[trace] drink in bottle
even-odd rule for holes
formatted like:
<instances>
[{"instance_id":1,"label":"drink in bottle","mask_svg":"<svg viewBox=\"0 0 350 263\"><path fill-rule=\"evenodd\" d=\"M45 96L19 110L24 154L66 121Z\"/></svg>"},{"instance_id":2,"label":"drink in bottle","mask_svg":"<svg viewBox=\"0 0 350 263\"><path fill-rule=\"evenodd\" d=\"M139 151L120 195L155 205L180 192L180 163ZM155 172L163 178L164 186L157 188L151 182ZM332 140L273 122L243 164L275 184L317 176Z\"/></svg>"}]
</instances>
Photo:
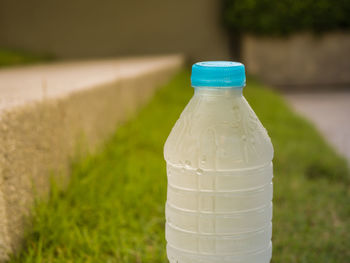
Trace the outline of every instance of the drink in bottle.
<instances>
[{"instance_id":1,"label":"drink in bottle","mask_svg":"<svg viewBox=\"0 0 350 263\"><path fill-rule=\"evenodd\" d=\"M211 62L200 62L193 65L191 78L194 94L170 133L165 145L164 154L167 165L168 184L166 210L166 229L167 253L170 263L267 263L271 260L272 246L271 240L272 228L272 182L273 172L272 167L273 147L266 131L242 94L245 83L245 69L243 64L235 62L213 61Z\"/></svg>"}]
</instances>

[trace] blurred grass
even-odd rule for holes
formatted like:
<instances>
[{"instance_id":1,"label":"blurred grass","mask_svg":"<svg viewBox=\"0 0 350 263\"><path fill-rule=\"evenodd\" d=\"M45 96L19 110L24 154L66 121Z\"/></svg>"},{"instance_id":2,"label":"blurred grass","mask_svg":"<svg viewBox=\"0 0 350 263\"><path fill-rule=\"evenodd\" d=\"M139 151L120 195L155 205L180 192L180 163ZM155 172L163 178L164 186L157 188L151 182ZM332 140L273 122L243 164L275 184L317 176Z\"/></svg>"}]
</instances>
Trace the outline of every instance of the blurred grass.
<instances>
[{"instance_id":1,"label":"blurred grass","mask_svg":"<svg viewBox=\"0 0 350 263\"><path fill-rule=\"evenodd\" d=\"M15 49L1 48L0 46L0 68L3 67L13 66L17 65L30 64L46 61L49 61L53 59L53 55L40 55L21 50Z\"/></svg>"},{"instance_id":2,"label":"blurred grass","mask_svg":"<svg viewBox=\"0 0 350 263\"><path fill-rule=\"evenodd\" d=\"M99 152L75 163L72 168L72 178L67 190L62 192L54 183L49 202L38 201L35 207L32 228L26 237L25 246L19 256L12 258L11 262L94 262L157 263L166 262L164 232L164 205L166 197L166 174L162 151L165 140L180 113L192 95L188 71L182 71L158 92L152 101L132 120L119 127L114 135ZM350 262L350 209L349 176L345 161L337 156L310 124L290 110L279 95L263 87L256 81L248 79L248 85L244 93L270 134L275 147L274 176L273 262L328 262Z\"/></svg>"}]
</instances>

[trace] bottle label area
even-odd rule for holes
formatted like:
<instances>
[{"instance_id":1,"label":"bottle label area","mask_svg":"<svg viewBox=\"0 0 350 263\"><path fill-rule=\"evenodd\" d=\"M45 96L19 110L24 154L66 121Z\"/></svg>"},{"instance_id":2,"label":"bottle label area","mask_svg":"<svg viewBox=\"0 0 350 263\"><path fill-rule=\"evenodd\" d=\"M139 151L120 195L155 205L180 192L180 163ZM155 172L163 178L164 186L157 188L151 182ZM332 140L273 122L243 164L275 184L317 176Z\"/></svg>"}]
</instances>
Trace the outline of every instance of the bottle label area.
<instances>
[{"instance_id":1,"label":"bottle label area","mask_svg":"<svg viewBox=\"0 0 350 263\"><path fill-rule=\"evenodd\" d=\"M166 237L168 244L168 256L170 261L181 263L206 262L268 262L271 256L272 214L272 203L273 187L272 180L273 174L272 163L253 168L222 171L208 171L186 167L175 166L167 163L168 183L166 213ZM266 261L261 261L262 256L266 258ZM239 261L240 257L244 261ZM204 255L208 256L201 259ZM256 261L258 257L260 261Z\"/></svg>"}]
</instances>

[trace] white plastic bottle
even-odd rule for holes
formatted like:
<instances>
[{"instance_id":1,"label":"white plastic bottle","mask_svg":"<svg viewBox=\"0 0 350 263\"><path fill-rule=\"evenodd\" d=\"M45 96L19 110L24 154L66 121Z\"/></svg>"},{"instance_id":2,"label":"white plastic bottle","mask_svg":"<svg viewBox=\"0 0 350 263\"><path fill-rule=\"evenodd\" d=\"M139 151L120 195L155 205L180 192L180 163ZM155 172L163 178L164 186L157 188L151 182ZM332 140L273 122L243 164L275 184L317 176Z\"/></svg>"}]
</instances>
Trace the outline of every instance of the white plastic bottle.
<instances>
[{"instance_id":1,"label":"white plastic bottle","mask_svg":"<svg viewBox=\"0 0 350 263\"><path fill-rule=\"evenodd\" d=\"M168 182L166 212L166 229L167 253L170 263L270 263L272 249L271 237L272 233L272 182L273 172L272 167L273 147L266 131L243 96L241 91L245 85L245 70L243 64L234 62L214 61L193 64L191 80L195 93L173 128L166 142L164 152L167 168Z\"/></svg>"}]
</instances>

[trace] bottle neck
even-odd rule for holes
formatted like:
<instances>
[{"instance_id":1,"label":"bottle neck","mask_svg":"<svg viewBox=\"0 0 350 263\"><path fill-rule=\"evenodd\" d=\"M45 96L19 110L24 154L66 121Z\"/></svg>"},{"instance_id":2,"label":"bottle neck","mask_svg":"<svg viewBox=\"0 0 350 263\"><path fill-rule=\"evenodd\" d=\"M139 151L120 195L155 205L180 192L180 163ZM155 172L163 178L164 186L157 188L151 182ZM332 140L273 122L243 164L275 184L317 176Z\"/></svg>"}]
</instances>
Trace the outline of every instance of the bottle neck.
<instances>
[{"instance_id":1,"label":"bottle neck","mask_svg":"<svg viewBox=\"0 0 350 263\"><path fill-rule=\"evenodd\" d=\"M214 96L217 97L238 97L242 96L242 93L243 87L194 87L195 93L195 95Z\"/></svg>"}]
</instances>

